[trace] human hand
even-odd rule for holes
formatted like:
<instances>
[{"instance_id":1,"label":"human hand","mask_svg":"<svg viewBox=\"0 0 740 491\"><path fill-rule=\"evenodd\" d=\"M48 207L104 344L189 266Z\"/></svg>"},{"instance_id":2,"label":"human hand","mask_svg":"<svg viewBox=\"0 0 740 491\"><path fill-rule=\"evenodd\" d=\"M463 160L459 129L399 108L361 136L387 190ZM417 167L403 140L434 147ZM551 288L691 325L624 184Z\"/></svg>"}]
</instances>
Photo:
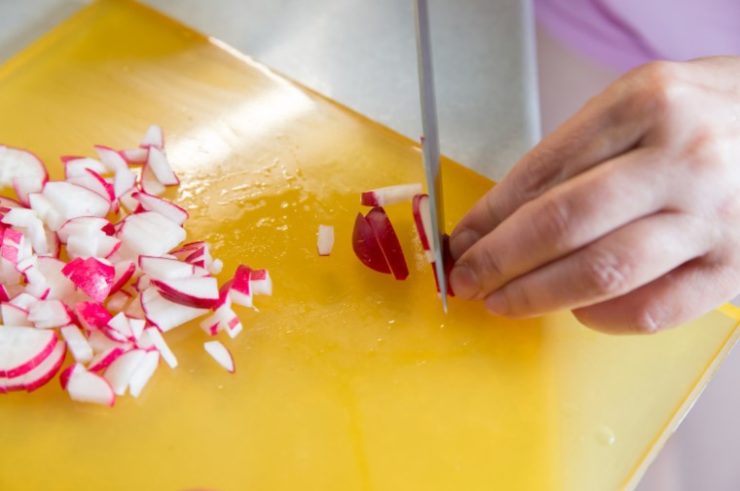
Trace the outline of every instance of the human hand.
<instances>
[{"instance_id":1,"label":"human hand","mask_svg":"<svg viewBox=\"0 0 740 491\"><path fill-rule=\"evenodd\" d=\"M606 332L652 332L693 319L740 293L740 57L716 57L683 63L655 62L633 70L587 103L578 113L521 159L502 182L489 191L458 224L451 237L451 252L456 261L450 280L455 293L462 298L484 300L489 311L515 317L536 315L559 309L571 309L582 323Z\"/></svg>"}]
</instances>

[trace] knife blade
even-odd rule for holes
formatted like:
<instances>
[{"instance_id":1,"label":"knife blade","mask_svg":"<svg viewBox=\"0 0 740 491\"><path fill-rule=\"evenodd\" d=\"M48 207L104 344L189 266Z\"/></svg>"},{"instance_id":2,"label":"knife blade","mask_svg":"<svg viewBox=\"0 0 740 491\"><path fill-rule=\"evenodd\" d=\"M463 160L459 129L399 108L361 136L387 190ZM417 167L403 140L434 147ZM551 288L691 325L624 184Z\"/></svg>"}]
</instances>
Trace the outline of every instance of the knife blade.
<instances>
[{"instance_id":1,"label":"knife blade","mask_svg":"<svg viewBox=\"0 0 740 491\"><path fill-rule=\"evenodd\" d=\"M429 198L432 232L431 242L434 259L434 266L436 273L443 310L447 314L447 282L442 251L442 237L444 226L441 171L439 157L439 142L430 35L428 8L427 0L415 0L416 34L419 87L423 135L421 143Z\"/></svg>"}]
</instances>

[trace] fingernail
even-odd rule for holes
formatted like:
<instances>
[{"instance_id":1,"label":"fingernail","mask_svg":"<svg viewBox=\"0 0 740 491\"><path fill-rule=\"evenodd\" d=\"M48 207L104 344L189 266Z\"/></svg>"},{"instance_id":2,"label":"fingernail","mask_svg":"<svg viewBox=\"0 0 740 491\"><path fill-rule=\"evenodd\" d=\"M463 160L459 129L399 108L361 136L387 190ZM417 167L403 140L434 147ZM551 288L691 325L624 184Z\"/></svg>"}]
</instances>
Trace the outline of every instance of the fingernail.
<instances>
[{"instance_id":1,"label":"fingernail","mask_svg":"<svg viewBox=\"0 0 740 491\"><path fill-rule=\"evenodd\" d=\"M476 232L469 229L464 229L458 233L453 233L450 239L450 249L453 259L457 260L474 244L481 238Z\"/></svg>"},{"instance_id":2,"label":"fingernail","mask_svg":"<svg viewBox=\"0 0 740 491\"><path fill-rule=\"evenodd\" d=\"M491 313L499 315L505 315L509 312L508 302L505 296L500 289L488 296L485 302L486 307Z\"/></svg>"},{"instance_id":3,"label":"fingernail","mask_svg":"<svg viewBox=\"0 0 740 491\"><path fill-rule=\"evenodd\" d=\"M473 269L466 264L455 265L450 274L450 281L452 288L457 296L469 299L474 297L478 292L480 287L477 275Z\"/></svg>"}]
</instances>

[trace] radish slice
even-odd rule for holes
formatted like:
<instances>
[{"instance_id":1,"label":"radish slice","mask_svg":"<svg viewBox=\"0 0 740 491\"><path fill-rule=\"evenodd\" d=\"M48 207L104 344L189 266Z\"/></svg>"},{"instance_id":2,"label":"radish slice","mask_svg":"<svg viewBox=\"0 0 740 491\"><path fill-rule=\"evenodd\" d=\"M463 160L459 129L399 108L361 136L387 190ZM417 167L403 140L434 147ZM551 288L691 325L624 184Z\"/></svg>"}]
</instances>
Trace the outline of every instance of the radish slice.
<instances>
[{"instance_id":1,"label":"radish slice","mask_svg":"<svg viewBox=\"0 0 740 491\"><path fill-rule=\"evenodd\" d=\"M100 175L106 174L109 170L102 163L95 159L86 157L75 157L77 156L67 157L63 156L61 158L64 163L65 179L83 176L90 170Z\"/></svg>"},{"instance_id":2,"label":"radish slice","mask_svg":"<svg viewBox=\"0 0 740 491\"><path fill-rule=\"evenodd\" d=\"M109 381L116 395L121 396L125 394L129 384L135 372L144 359L147 352L139 349L133 349L117 358L105 371L104 378Z\"/></svg>"},{"instance_id":3,"label":"radish slice","mask_svg":"<svg viewBox=\"0 0 740 491\"><path fill-rule=\"evenodd\" d=\"M133 318L129 318L128 321L131 332L131 336L134 341L138 341L142 334L146 326L146 321L143 319Z\"/></svg>"},{"instance_id":4,"label":"radish slice","mask_svg":"<svg viewBox=\"0 0 740 491\"><path fill-rule=\"evenodd\" d=\"M150 166L146 165L142 168L141 181L141 187L143 191L151 195L161 195L165 190L164 185L158 181Z\"/></svg>"},{"instance_id":5,"label":"radish slice","mask_svg":"<svg viewBox=\"0 0 740 491\"><path fill-rule=\"evenodd\" d=\"M46 184L43 189L43 196L48 199L59 213L63 220L84 216L105 217L110 209L110 203L106 198L86 188L68 182L60 181L51 181Z\"/></svg>"},{"instance_id":6,"label":"radish slice","mask_svg":"<svg viewBox=\"0 0 740 491\"><path fill-rule=\"evenodd\" d=\"M114 316L107 324L103 332L112 339L116 341L123 342L134 339L133 332L131 329L127 316L121 312Z\"/></svg>"},{"instance_id":7,"label":"radish slice","mask_svg":"<svg viewBox=\"0 0 740 491\"><path fill-rule=\"evenodd\" d=\"M92 191L101 196L107 199L110 204L115 198L114 191L111 185L104 179L100 175L89 169L86 169L86 172L78 176L68 178L66 182L80 186Z\"/></svg>"},{"instance_id":8,"label":"radish slice","mask_svg":"<svg viewBox=\"0 0 740 491\"><path fill-rule=\"evenodd\" d=\"M432 243L428 240L432 230L431 223L431 219L429 207L429 197L425 194L419 194L413 197L412 207L414 220L416 228L422 247L426 254L427 259L430 263L434 261L435 254L432 250Z\"/></svg>"},{"instance_id":9,"label":"radish slice","mask_svg":"<svg viewBox=\"0 0 740 491\"><path fill-rule=\"evenodd\" d=\"M103 331L112 317L102 304L95 302L80 302L75 307L75 311L79 320L83 327L90 333L97 330Z\"/></svg>"},{"instance_id":10,"label":"radish slice","mask_svg":"<svg viewBox=\"0 0 740 491\"><path fill-rule=\"evenodd\" d=\"M114 279L111 287L110 294L116 293L118 291L131 279L136 271L136 264L132 261L122 261L116 263L114 267Z\"/></svg>"},{"instance_id":11,"label":"radish slice","mask_svg":"<svg viewBox=\"0 0 740 491\"><path fill-rule=\"evenodd\" d=\"M333 226L323 225L319 225L318 231L317 244L317 248L319 256L329 256L333 248L334 242L334 230Z\"/></svg>"},{"instance_id":12,"label":"radish slice","mask_svg":"<svg viewBox=\"0 0 740 491\"><path fill-rule=\"evenodd\" d=\"M60 328L60 332L72 354L75 360L79 363L86 363L92 360L93 356L93 352L92 348L78 327L74 325L67 325Z\"/></svg>"},{"instance_id":13,"label":"radish slice","mask_svg":"<svg viewBox=\"0 0 740 491\"><path fill-rule=\"evenodd\" d=\"M197 277L171 280L162 280L152 279L151 283L160 293L166 299L179 304L199 308L210 308L214 306L219 298L219 293L217 279L210 277Z\"/></svg>"},{"instance_id":14,"label":"radish slice","mask_svg":"<svg viewBox=\"0 0 740 491\"><path fill-rule=\"evenodd\" d=\"M365 216L358 212L355 222L352 241L355 254L364 265L376 271L387 274L391 272L390 268L381 249L377 238Z\"/></svg>"},{"instance_id":15,"label":"radish slice","mask_svg":"<svg viewBox=\"0 0 740 491\"><path fill-rule=\"evenodd\" d=\"M239 265L236 271L228 293L231 300L235 303L249 308L253 307L253 298L250 278L252 270L247 265Z\"/></svg>"},{"instance_id":16,"label":"radish slice","mask_svg":"<svg viewBox=\"0 0 740 491\"><path fill-rule=\"evenodd\" d=\"M99 217L82 216L70 219L63 223L57 231L60 240L66 244L71 236L78 236L87 237L97 235L101 233L108 235L112 235L112 225L107 219Z\"/></svg>"},{"instance_id":17,"label":"radish slice","mask_svg":"<svg viewBox=\"0 0 740 491\"><path fill-rule=\"evenodd\" d=\"M115 394L111 385L106 379L85 369L80 363L70 366L62 375L62 379L67 383L63 383L72 400L80 402L91 403L105 405L112 407L115 402Z\"/></svg>"},{"instance_id":18,"label":"radish slice","mask_svg":"<svg viewBox=\"0 0 740 491\"><path fill-rule=\"evenodd\" d=\"M204 348L206 351L218 364L231 373L235 373L235 364L232 356L228 349L223 344L218 341L209 341L204 343Z\"/></svg>"},{"instance_id":19,"label":"radish slice","mask_svg":"<svg viewBox=\"0 0 740 491\"><path fill-rule=\"evenodd\" d=\"M95 330L90 333L87 340L96 356L112 348L119 347L123 348L125 352L131 347L129 343L123 343L113 340L107 336L100 330Z\"/></svg>"},{"instance_id":20,"label":"radish slice","mask_svg":"<svg viewBox=\"0 0 740 491\"><path fill-rule=\"evenodd\" d=\"M140 203L144 210L151 211L159 213L179 225L182 225L188 218L188 212L184 209L169 201L154 195L143 192L134 192L132 196L135 199Z\"/></svg>"},{"instance_id":21,"label":"radish slice","mask_svg":"<svg viewBox=\"0 0 740 491\"><path fill-rule=\"evenodd\" d=\"M158 181L165 186L179 185L179 180L173 171L168 161L166 156L162 150L154 146L150 147L146 167L151 170L157 180Z\"/></svg>"},{"instance_id":22,"label":"radish slice","mask_svg":"<svg viewBox=\"0 0 740 491\"><path fill-rule=\"evenodd\" d=\"M268 271L264 269L250 270L250 287L253 295L272 295L272 281Z\"/></svg>"},{"instance_id":23,"label":"radish slice","mask_svg":"<svg viewBox=\"0 0 740 491\"><path fill-rule=\"evenodd\" d=\"M29 151L6 146L0 144L0 187L4 187L13 186L21 203L28 204L28 195L31 193L41 192L48 179L48 174L44 164L38 157Z\"/></svg>"},{"instance_id":24,"label":"radish slice","mask_svg":"<svg viewBox=\"0 0 740 491\"><path fill-rule=\"evenodd\" d=\"M171 280L191 278L195 276L208 276L208 270L195 266L189 263L170 258L164 257L147 256L141 255L138 261L139 266L146 275L159 280Z\"/></svg>"},{"instance_id":25,"label":"radish slice","mask_svg":"<svg viewBox=\"0 0 740 491\"><path fill-rule=\"evenodd\" d=\"M62 270L62 273L70 279L75 285L97 302L102 302L109 294L114 281L115 270L112 264L104 260L91 257L85 259L77 258L68 263Z\"/></svg>"},{"instance_id":26,"label":"radish slice","mask_svg":"<svg viewBox=\"0 0 740 491\"><path fill-rule=\"evenodd\" d=\"M408 270L404 255L399 241L390 221L382 207L374 207L366 216L367 220L376 236L382 252L396 280L404 280L408 275Z\"/></svg>"},{"instance_id":27,"label":"radish slice","mask_svg":"<svg viewBox=\"0 0 740 491\"><path fill-rule=\"evenodd\" d=\"M47 299L53 300L56 299L68 299L73 295L75 288L74 284L61 272L65 265L62 261L55 258L47 257L39 257L37 267L46 280L46 284L49 289Z\"/></svg>"},{"instance_id":28,"label":"radish slice","mask_svg":"<svg viewBox=\"0 0 740 491\"><path fill-rule=\"evenodd\" d=\"M30 327L34 325L28 318L28 310L14 305L11 303L0 304L0 312L2 315L3 323L7 325L25 327Z\"/></svg>"},{"instance_id":29,"label":"radish slice","mask_svg":"<svg viewBox=\"0 0 740 491\"><path fill-rule=\"evenodd\" d=\"M151 125L148 129L141 142L140 143L140 147L144 148L148 148L152 146L162 149L164 146L164 135L161 127L157 125Z\"/></svg>"},{"instance_id":30,"label":"radish slice","mask_svg":"<svg viewBox=\"0 0 740 491\"><path fill-rule=\"evenodd\" d=\"M152 212L145 212L127 216L118 234L118 238L132 251L139 255L160 256L171 250L184 240L186 236L184 229L158 213Z\"/></svg>"},{"instance_id":31,"label":"radish slice","mask_svg":"<svg viewBox=\"0 0 740 491\"><path fill-rule=\"evenodd\" d=\"M0 377L13 378L28 372L37 366L50 355L59 340L54 331L46 330L39 330L28 327L5 326L0 328Z\"/></svg>"},{"instance_id":32,"label":"radish slice","mask_svg":"<svg viewBox=\"0 0 740 491\"><path fill-rule=\"evenodd\" d=\"M111 364L130 350L128 346L117 344L95 355L95 356L88 365L89 370L97 372L107 369Z\"/></svg>"},{"instance_id":33,"label":"radish slice","mask_svg":"<svg viewBox=\"0 0 740 491\"><path fill-rule=\"evenodd\" d=\"M10 209L18 207L23 206L21 203L13 199L8 197L0 196L0 208L5 208ZM2 151L1 149L0 152Z\"/></svg>"},{"instance_id":34,"label":"radish slice","mask_svg":"<svg viewBox=\"0 0 740 491\"><path fill-rule=\"evenodd\" d=\"M5 390L9 391L18 390L24 390L31 392L41 387L50 381L58 372L63 362L67 349L65 343L59 342L54 347L51 353L38 365L28 372L13 378L8 378L5 384Z\"/></svg>"},{"instance_id":35,"label":"radish slice","mask_svg":"<svg viewBox=\"0 0 740 491\"><path fill-rule=\"evenodd\" d=\"M158 367L160 355L158 351L150 351L145 353L143 358L131 376L129 382L129 387L130 393L133 397L137 398L152 376Z\"/></svg>"},{"instance_id":36,"label":"radish slice","mask_svg":"<svg viewBox=\"0 0 740 491\"><path fill-rule=\"evenodd\" d=\"M98 156L100 161L109 172L116 173L123 170L128 170L128 165L125 159L119 151L104 145L95 145L94 148Z\"/></svg>"},{"instance_id":37,"label":"radish slice","mask_svg":"<svg viewBox=\"0 0 740 491\"><path fill-rule=\"evenodd\" d=\"M380 207L405 201L411 200L413 196L422 192L422 185L419 183L396 185L380 188L362 193L361 198L361 202L362 206Z\"/></svg>"},{"instance_id":38,"label":"radish slice","mask_svg":"<svg viewBox=\"0 0 740 491\"><path fill-rule=\"evenodd\" d=\"M36 328L44 329L65 326L71 321L71 319L64 304L59 300L46 300L44 301L38 301L32 304L29 308L28 320L34 324Z\"/></svg>"},{"instance_id":39,"label":"radish slice","mask_svg":"<svg viewBox=\"0 0 740 491\"><path fill-rule=\"evenodd\" d=\"M141 295L141 304L148 321L158 327L161 331L166 332L205 314L207 310L199 308L195 308L175 303L170 301L165 298L153 287L149 287L144 290Z\"/></svg>"},{"instance_id":40,"label":"radish slice","mask_svg":"<svg viewBox=\"0 0 740 491\"><path fill-rule=\"evenodd\" d=\"M64 222L60 214L49 200L40 193L30 193L28 197L29 201L29 205L36 214L49 228L52 232L58 229Z\"/></svg>"}]
</instances>

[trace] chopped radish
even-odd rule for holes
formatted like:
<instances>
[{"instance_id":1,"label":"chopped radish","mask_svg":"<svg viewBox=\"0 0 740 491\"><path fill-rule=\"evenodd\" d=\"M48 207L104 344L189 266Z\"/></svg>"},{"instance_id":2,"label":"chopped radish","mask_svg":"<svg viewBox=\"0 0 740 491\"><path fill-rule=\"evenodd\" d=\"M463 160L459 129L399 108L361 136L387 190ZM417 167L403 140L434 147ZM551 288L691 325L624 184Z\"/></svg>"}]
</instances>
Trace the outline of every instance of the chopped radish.
<instances>
[{"instance_id":1,"label":"chopped radish","mask_svg":"<svg viewBox=\"0 0 740 491\"><path fill-rule=\"evenodd\" d=\"M101 371L106 369L121 356L130 351L129 347L125 345L117 344L95 355L88 365L88 369L96 372Z\"/></svg>"},{"instance_id":2,"label":"chopped radish","mask_svg":"<svg viewBox=\"0 0 740 491\"><path fill-rule=\"evenodd\" d=\"M250 270L250 287L253 295L272 295L272 281L268 271L264 269Z\"/></svg>"},{"instance_id":3,"label":"chopped radish","mask_svg":"<svg viewBox=\"0 0 740 491\"><path fill-rule=\"evenodd\" d=\"M101 303L108 295L114 282L115 268L107 261L92 257L85 259L77 258L68 263L61 271L66 276L74 283L76 287L82 290L94 300Z\"/></svg>"},{"instance_id":4,"label":"chopped radish","mask_svg":"<svg viewBox=\"0 0 740 491\"><path fill-rule=\"evenodd\" d=\"M36 328L51 328L64 326L68 324L71 320L66 307L60 300L45 300L38 301L30 305L29 309L28 320L34 324Z\"/></svg>"},{"instance_id":5,"label":"chopped radish","mask_svg":"<svg viewBox=\"0 0 740 491\"><path fill-rule=\"evenodd\" d=\"M51 380L58 372L63 362L67 348L65 343L59 342L54 347L50 354L40 363L32 369L25 373L14 377L9 377L5 383L5 390L9 391L18 390L24 390L31 392L41 387Z\"/></svg>"},{"instance_id":6,"label":"chopped radish","mask_svg":"<svg viewBox=\"0 0 740 491\"><path fill-rule=\"evenodd\" d=\"M104 330L108 323L112 318L112 317L102 304L95 302L80 302L75 307L75 311L79 320L82 325L89 333L98 330Z\"/></svg>"},{"instance_id":7,"label":"chopped radish","mask_svg":"<svg viewBox=\"0 0 740 491\"><path fill-rule=\"evenodd\" d=\"M41 193L32 193L28 195L30 207L36 214L48 227L50 232L56 231L64 222L60 213L56 210L51 202Z\"/></svg>"},{"instance_id":8,"label":"chopped radish","mask_svg":"<svg viewBox=\"0 0 740 491\"><path fill-rule=\"evenodd\" d=\"M117 358L105 371L104 375L105 379L109 381L116 395L120 396L125 394L132 377L144 358L147 352L139 349L133 349Z\"/></svg>"},{"instance_id":9,"label":"chopped radish","mask_svg":"<svg viewBox=\"0 0 740 491\"><path fill-rule=\"evenodd\" d=\"M46 280L47 285L50 290L47 299L69 299L74 292L75 288L74 284L61 272L65 264L61 261L55 258L47 257L39 257L37 267Z\"/></svg>"},{"instance_id":10,"label":"chopped radish","mask_svg":"<svg viewBox=\"0 0 740 491\"><path fill-rule=\"evenodd\" d=\"M157 180L158 181L165 186L179 185L179 180L171 168L171 167L164 152L155 146L149 147L148 159L146 165L152 172Z\"/></svg>"},{"instance_id":11,"label":"chopped radish","mask_svg":"<svg viewBox=\"0 0 740 491\"><path fill-rule=\"evenodd\" d=\"M110 295L105 304L107 310L114 312L120 312L124 310L128 305L132 298L132 295L124 290L121 290Z\"/></svg>"},{"instance_id":12,"label":"chopped radish","mask_svg":"<svg viewBox=\"0 0 740 491\"><path fill-rule=\"evenodd\" d=\"M120 230L118 236L126 246L136 253L141 255L160 256L171 250L184 240L186 235L184 229L158 213L152 212L142 212L126 217Z\"/></svg>"},{"instance_id":13,"label":"chopped radish","mask_svg":"<svg viewBox=\"0 0 740 491\"><path fill-rule=\"evenodd\" d=\"M143 191L151 195L161 195L165 190L164 185L158 181L152 169L148 165L144 165L142 169L141 180L141 187Z\"/></svg>"},{"instance_id":14,"label":"chopped radish","mask_svg":"<svg viewBox=\"0 0 740 491\"><path fill-rule=\"evenodd\" d=\"M404 201L410 201L413 196L422 192L422 185L419 183L396 185L380 188L362 193L361 198L361 204L365 206L380 207Z\"/></svg>"},{"instance_id":15,"label":"chopped radish","mask_svg":"<svg viewBox=\"0 0 740 491\"><path fill-rule=\"evenodd\" d=\"M208 270L195 266L189 263L170 258L149 256L141 255L139 258L138 264L142 271L150 277L160 280L170 280L190 278L196 276L208 276Z\"/></svg>"},{"instance_id":16,"label":"chopped radish","mask_svg":"<svg viewBox=\"0 0 740 491\"><path fill-rule=\"evenodd\" d=\"M71 236L78 236L87 237L97 235L101 233L108 235L112 235L112 225L107 219L99 217L87 216L83 216L70 219L63 223L57 232L60 240L66 244Z\"/></svg>"},{"instance_id":17,"label":"chopped radish","mask_svg":"<svg viewBox=\"0 0 740 491\"><path fill-rule=\"evenodd\" d=\"M129 386L130 392L133 397L137 398L152 376L158 367L160 355L158 351L150 351L145 353L143 358L131 376L129 382Z\"/></svg>"},{"instance_id":18,"label":"chopped radish","mask_svg":"<svg viewBox=\"0 0 740 491\"><path fill-rule=\"evenodd\" d=\"M136 264L132 261L120 261L115 264L114 269L114 278L110 293L112 294L118 291L131 279L136 271Z\"/></svg>"},{"instance_id":19,"label":"chopped radish","mask_svg":"<svg viewBox=\"0 0 740 491\"><path fill-rule=\"evenodd\" d=\"M104 334L102 330L96 330L89 333L87 340L96 356L97 355L114 347L119 347L128 348L129 343L122 343L111 339L111 338Z\"/></svg>"},{"instance_id":20,"label":"chopped radish","mask_svg":"<svg viewBox=\"0 0 740 491\"><path fill-rule=\"evenodd\" d=\"M252 270L247 265L239 265L237 268L228 293L231 300L235 303L249 308L253 307L253 299L250 278Z\"/></svg>"},{"instance_id":21,"label":"chopped radish","mask_svg":"<svg viewBox=\"0 0 740 491\"><path fill-rule=\"evenodd\" d=\"M148 158L148 148L133 148L131 149L122 150L120 153L129 165L140 164L145 164Z\"/></svg>"},{"instance_id":22,"label":"chopped radish","mask_svg":"<svg viewBox=\"0 0 740 491\"><path fill-rule=\"evenodd\" d=\"M146 335L152 344L159 352L166 363L172 368L176 368L178 364L177 359L172 351L157 328L153 327L146 327L142 335Z\"/></svg>"},{"instance_id":23,"label":"chopped radish","mask_svg":"<svg viewBox=\"0 0 740 491\"><path fill-rule=\"evenodd\" d=\"M92 191L108 200L109 203L115 199L115 196L113 188L101 175L90 169L86 169L84 173L78 176L71 177L66 180L66 182L80 186Z\"/></svg>"},{"instance_id":24,"label":"chopped radish","mask_svg":"<svg viewBox=\"0 0 740 491\"><path fill-rule=\"evenodd\" d=\"M329 256L333 248L334 242L334 230L333 226L323 225L319 225L318 232L317 244L318 254L321 256Z\"/></svg>"},{"instance_id":25,"label":"chopped radish","mask_svg":"<svg viewBox=\"0 0 740 491\"><path fill-rule=\"evenodd\" d=\"M98 156L100 161L107 170L109 172L116 173L122 169L128 170L128 165L125 159L119 151L104 145L95 145L94 148Z\"/></svg>"},{"instance_id":26,"label":"chopped radish","mask_svg":"<svg viewBox=\"0 0 740 491\"><path fill-rule=\"evenodd\" d=\"M151 285L157 288L157 289L163 297L173 302L183 305L199 308L210 308L214 306L219 298L218 284L216 279L211 277L195 277L191 278L168 280L163 280L151 279Z\"/></svg>"},{"instance_id":27,"label":"chopped radish","mask_svg":"<svg viewBox=\"0 0 740 491\"><path fill-rule=\"evenodd\" d=\"M190 307L169 301L160 294L157 289L153 287L149 287L142 292L141 297L141 303L148 321L158 327L161 331L166 332L205 314L207 310L199 308Z\"/></svg>"},{"instance_id":28,"label":"chopped radish","mask_svg":"<svg viewBox=\"0 0 740 491\"><path fill-rule=\"evenodd\" d=\"M145 135L140 143L140 147L144 148L148 148L152 146L160 149L164 147L164 135L161 127L157 125L151 125L147 130Z\"/></svg>"},{"instance_id":29,"label":"chopped radish","mask_svg":"<svg viewBox=\"0 0 740 491\"><path fill-rule=\"evenodd\" d=\"M110 406L112 407L115 402L115 394L111 385L106 379L85 369L80 363L71 366L63 373L64 387L69 394L71 399L80 402L92 403Z\"/></svg>"},{"instance_id":30,"label":"chopped radish","mask_svg":"<svg viewBox=\"0 0 740 491\"><path fill-rule=\"evenodd\" d=\"M35 155L29 151L2 145L0 145L0 187L7 187L12 185L21 203L28 204L28 194L41 191L48 179L48 174L45 166L41 160Z\"/></svg>"},{"instance_id":31,"label":"chopped radish","mask_svg":"<svg viewBox=\"0 0 740 491\"><path fill-rule=\"evenodd\" d=\"M427 259L430 263L434 261L435 256L432 250L432 243L428 240L431 233L431 219L429 207L429 197L425 194L419 194L413 197L412 207L415 225L422 247L426 254Z\"/></svg>"},{"instance_id":32,"label":"chopped radish","mask_svg":"<svg viewBox=\"0 0 740 491\"><path fill-rule=\"evenodd\" d=\"M218 341L209 341L204 343L204 348L209 355L220 365L230 373L235 373L235 366L233 358L230 352L223 344Z\"/></svg>"},{"instance_id":33,"label":"chopped radish","mask_svg":"<svg viewBox=\"0 0 740 491\"><path fill-rule=\"evenodd\" d=\"M77 326L71 324L60 328L60 332L72 354L75 360L79 363L86 363L92 360L93 355L93 351L88 341Z\"/></svg>"},{"instance_id":34,"label":"chopped radish","mask_svg":"<svg viewBox=\"0 0 740 491\"><path fill-rule=\"evenodd\" d=\"M171 220L178 225L182 225L188 218L188 213L186 210L171 202L158 196L152 195L145 192L134 192L131 196L140 203L144 210L156 212Z\"/></svg>"},{"instance_id":35,"label":"chopped radish","mask_svg":"<svg viewBox=\"0 0 740 491\"><path fill-rule=\"evenodd\" d=\"M46 184L43 189L43 196L49 200L59 213L63 220L67 220L73 218L87 216L102 217L106 216L110 209L110 203L106 198L86 188L70 183L62 181L51 181Z\"/></svg>"},{"instance_id":36,"label":"chopped radish","mask_svg":"<svg viewBox=\"0 0 740 491\"><path fill-rule=\"evenodd\" d=\"M367 220L376 236L382 252L394 276L398 280L404 280L408 275L408 270L404 255L398 238L386 213L381 207L374 207L366 216Z\"/></svg>"},{"instance_id":37,"label":"chopped radish","mask_svg":"<svg viewBox=\"0 0 740 491\"><path fill-rule=\"evenodd\" d=\"M144 319L132 318L128 318L129 327L131 332L131 336L134 341L138 341L142 334L146 326L146 322Z\"/></svg>"},{"instance_id":38,"label":"chopped radish","mask_svg":"<svg viewBox=\"0 0 740 491\"><path fill-rule=\"evenodd\" d=\"M83 176L86 174L89 169L100 175L106 174L109 170L102 163L95 159L86 157L79 157L75 156L67 157L63 156L62 160L64 164L65 175L65 179Z\"/></svg>"},{"instance_id":39,"label":"chopped radish","mask_svg":"<svg viewBox=\"0 0 740 491\"><path fill-rule=\"evenodd\" d=\"M115 341L123 342L134 339L133 333L130 326L127 316L122 312L120 312L109 321L103 330L106 335Z\"/></svg>"},{"instance_id":40,"label":"chopped radish","mask_svg":"<svg viewBox=\"0 0 740 491\"><path fill-rule=\"evenodd\" d=\"M28 310L17 306L9 302L0 304L0 312L2 315L3 322L5 325L26 327L30 327L34 324L28 319Z\"/></svg>"},{"instance_id":41,"label":"chopped radish","mask_svg":"<svg viewBox=\"0 0 740 491\"><path fill-rule=\"evenodd\" d=\"M0 328L0 377L12 378L28 372L37 366L50 355L57 343L58 339L55 332L50 330L39 330L28 327L16 327L6 325Z\"/></svg>"}]
</instances>

